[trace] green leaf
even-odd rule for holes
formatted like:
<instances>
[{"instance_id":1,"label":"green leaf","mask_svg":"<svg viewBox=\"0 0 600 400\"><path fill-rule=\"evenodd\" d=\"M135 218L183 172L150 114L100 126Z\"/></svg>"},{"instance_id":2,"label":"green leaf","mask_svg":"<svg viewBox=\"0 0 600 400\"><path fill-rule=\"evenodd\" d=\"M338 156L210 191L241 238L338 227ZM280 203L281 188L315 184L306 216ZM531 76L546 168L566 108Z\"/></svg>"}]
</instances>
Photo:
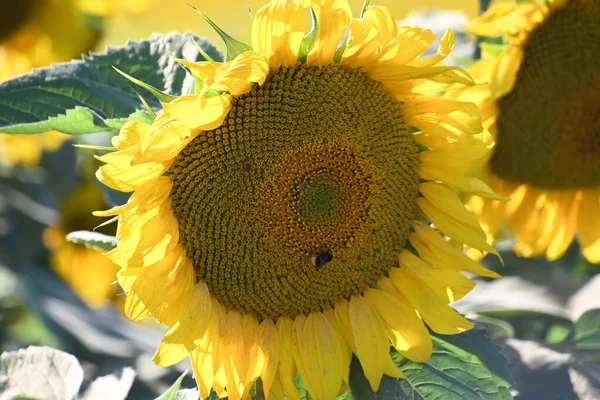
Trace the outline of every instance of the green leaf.
<instances>
[{"instance_id":1,"label":"green leaf","mask_svg":"<svg viewBox=\"0 0 600 400\"><path fill-rule=\"evenodd\" d=\"M153 86L127 74L124 72L113 66L116 72L117 72L133 83L145 89L155 96L158 100L164 103L168 103L176 99L176 96L172 96L162 92L158 89Z\"/></svg>"},{"instance_id":2,"label":"green leaf","mask_svg":"<svg viewBox=\"0 0 600 400\"><path fill-rule=\"evenodd\" d=\"M575 323L574 346L576 350L585 350L600 351L600 309L593 309L585 312Z\"/></svg>"},{"instance_id":3,"label":"green leaf","mask_svg":"<svg viewBox=\"0 0 600 400\"><path fill-rule=\"evenodd\" d=\"M497 400L512 399L508 388L513 381L508 371L508 361L500 352L500 347L487 337L483 328L477 326L470 331L457 335L450 336L432 335L434 347L432 356L427 363L417 363L409 360L394 351L392 356L406 378L397 380L384 375L378 393L373 393L363 374L360 363L354 360L351 367L350 388L353 397L346 397L347 399L384 400L413 400L417 399L430 400L461 400L466 399Z\"/></svg>"},{"instance_id":4,"label":"green leaf","mask_svg":"<svg viewBox=\"0 0 600 400\"><path fill-rule=\"evenodd\" d=\"M180 387L184 377L188 374L186 370L173 384L167 391L160 396L155 399L156 400L173 400L175 399Z\"/></svg>"},{"instance_id":5,"label":"green leaf","mask_svg":"<svg viewBox=\"0 0 600 400\"><path fill-rule=\"evenodd\" d=\"M12 126L1 128L2 133L27 134L36 134L52 130L57 130L61 132L73 135L94 132L100 132L110 130L99 116L89 109L77 105L75 108L66 110L64 115L59 114L44 121L20 124L13 124Z\"/></svg>"},{"instance_id":6,"label":"green leaf","mask_svg":"<svg viewBox=\"0 0 600 400\"><path fill-rule=\"evenodd\" d=\"M307 55L310 48L316 37L318 29L318 20L313 8L310 8L311 13L312 27L310 31L304 36L301 42L299 51L298 62L302 63L302 64L306 63Z\"/></svg>"},{"instance_id":7,"label":"green leaf","mask_svg":"<svg viewBox=\"0 0 600 400\"><path fill-rule=\"evenodd\" d=\"M75 357L64 352L47 347L39 347L31 346L25 349L0 354L0 391L2 398L10 399L17 397L48 399L72 399L76 396L83 381L83 370Z\"/></svg>"},{"instance_id":8,"label":"green leaf","mask_svg":"<svg viewBox=\"0 0 600 400\"><path fill-rule=\"evenodd\" d=\"M139 110L129 115L129 117L125 118L112 119L106 120L106 124L110 129L119 131L125 123L129 121L133 121L142 122L150 125L154 122L154 118L151 114L146 111Z\"/></svg>"},{"instance_id":9,"label":"green leaf","mask_svg":"<svg viewBox=\"0 0 600 400\"><path fill-rule=\"evenodd\" d=\"M112 120L128 119L131 114L136 114L145 107L133 89L130 81L116 72L113 66L156 88L164 89L165 93L176 96L188 92L193 80L170 54L195 61L204 60L193 41L193 35L189 33L181 34L173 32L165 35L154 34L150 39L135 42L131 41L120 47L109 47L105 53L94 53L79 60L53 65L47 68L33 70L30 74L19 76L0 84L0 132L28 134L42 133L49 130L56 130L72 134L90 133L115 130L115 124ZM219 51L206 40L198 40L199 45L214 58L220 59ZM160 103L154 99L148 104L155 109L160 108Z\"/></svg>"},{"instance_id":10,"label":"green leaf","mask_svg":"<svg viewBox=\"0 0 600 400\"><path fill-rule=\"evenodd\" d=\"M492 56L492 57L496 57L500 56L503 52L510 48L511 46L510 44L494 43L485 42L481 42L480 45L481 49Z\"/></svg>"},{"instance_id":11,"label":"green leaf","mask_svg":"<svg viewBox=\"0 0 600 400\"><path fill-rule=\"evenodd\" d=\"M224 31L205 14L197 9L195 7L191 6L194 10L200 14L206 21L219 35L222 39L226 46L226 61L230 61L236 58L238 55L248 51L252 51L253 49L251 46L234 38L228 34Z\"/></svg>"},{"instance_id":12,"label":"green leaf","mask_svg":"<svg viewBox=\"0 0 600 400\"><path fill-rule=\"evenodd\" d=\"M109 251L116 247L116 237L90 231L76 231L70 233L66 235L66 240L73 243L85 245L87 247L105 251Z\"/></svg>"},{"instance_id":13,"label":"green leaf","mask_svg":"<svg viewBox=\"0 0 600 400\"><path fill-rule=\"evenodd\" d=\"M369 6L370 2L370 0L365 0L361 9L360 16L360 18L363 18L366 11Z\"/></svg>"}]
</instances>

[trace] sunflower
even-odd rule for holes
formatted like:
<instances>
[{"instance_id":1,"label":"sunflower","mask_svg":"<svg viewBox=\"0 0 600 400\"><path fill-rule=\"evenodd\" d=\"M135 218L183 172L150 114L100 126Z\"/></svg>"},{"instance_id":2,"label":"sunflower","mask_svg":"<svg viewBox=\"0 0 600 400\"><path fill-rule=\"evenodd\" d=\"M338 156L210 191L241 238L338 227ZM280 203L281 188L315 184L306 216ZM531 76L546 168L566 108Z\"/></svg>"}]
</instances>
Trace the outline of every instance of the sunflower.
<instances>
[{"instance_id":1,"label":"sunflower","mask_svg":"<svg viewBox=\"0 0 600 400\"><path fill-rule=\"evenodd\" d=\"M41 134L20 135L10 134L0 134L0 162L6 165L14 165L18 164L27 165L38 165L42 157L43 151L57 151L70 137L57 131L49 131Z\"/></svg>"},{"instance_id":2,"label":"sunflower","mask_svg":"<svg viewBox=\"0 0 600 400\"><path fill-rule=\"evenodd\" d=\"M112 141L116 151L99 157L104 164L96 173L101 182L117 190L133 193L126 204L95 215L118 217L117 247L106 255L121 268L117 279L127 295L125 312L133 321L151 316L169 328L153 359L165 367L190 356L201 396L206 399L212 389L232 399L248 398L251 386L260 378L266 397L299 399L293 380L297 373L314 399L330 400L347 388L352 354L357 355L373 390L377 390L384 374L399 378L403 376L390 357L390 345L407 358L424 363L432 353L432 341L425 324L439 334L458 334L473 326L448 305L468 293L475 284L459 271L496 277L462 252L463 244L494 253L475 217L466 210L457 192L495 196L484 183L466 175L466 170L489 150L480 139L482 128L476 105L445 99L435 95L455 84L472 85L472 78L460 68L440 64L454 45L453 33L445 32L436 56L419 57L436 38L427 28L398 26L386 7L366 7L360 18L353 18L346 0L298 1L273 0L254 15L251 46L237 43L238 52L226 62L178 60L195 76L197 92L164 104L152 125L130 121ZM307 35L303 20L310 4L313 14L313 28Z\"/></svg>"},{"instance_id":3,"label":"sunflower","mask_svg":"<svg viewBox=\"0 0 600 400\"><path fill-rule=\"evenodd\" d=\"M114 297L117 291L116 274L119 268L97 250L91 249L79 244L67 242L64 236L73 231L94 229L98 223L91 215L92 210L105 207L101 191L94 182L88 181L79 186L72 194L63 201L60 208L60 220L57 225L46 228L43 234L43 241L47 248L51 251L50 262L53 269L74 291L87 305L93 308L101 307ZM109 234L114 234L114 230L102 226L99 231Z\"/></svg>"},{"instance_id":4,"label":"sunflower","mask_svg":"<svg viewBox=\"0 0 600 400\"><path fill-rule=\"evenodd\" d=\"M468 30L482 36L502 35L503 44L483 45L484 58L469 70L482 84L450 94L453 99L476 102L480 105L484 126L489 129L497 145L481 166L479 176L498 194L512 199L508 204L474 197L469 204L492 241L505 222L516 238L515 251L523 256L545 255L550 261L561 257L573 239L576 231L584 255L591 262L600 263L600 173L600 72L597 67L600 62L600 0L552 0L547 2L524 1L517 3L499 3L469 24Z\"/></svg>"},{"instance_id":5,"label":"sunflower","mask_svg":"<svg viewBox=\"0 0 600 400\"><path fill-rule=\"evenodd\" d=\"M18 0L9 7L5 7L0 17L0 83L19 74L28 73L32 68L45 67L54 62L69 61L94 48L100 39L100 33L91 27L88 20L90 15L104 17L116 12L117 4L131 12L138 12L147 0L120 2L113 0L55 0L51 1L41 0ZM69 136L53 131L36 135L9 135L0 133L0 161L9 164L38 164L44 150L56 151Z\"/></svg>"}]
</instances>

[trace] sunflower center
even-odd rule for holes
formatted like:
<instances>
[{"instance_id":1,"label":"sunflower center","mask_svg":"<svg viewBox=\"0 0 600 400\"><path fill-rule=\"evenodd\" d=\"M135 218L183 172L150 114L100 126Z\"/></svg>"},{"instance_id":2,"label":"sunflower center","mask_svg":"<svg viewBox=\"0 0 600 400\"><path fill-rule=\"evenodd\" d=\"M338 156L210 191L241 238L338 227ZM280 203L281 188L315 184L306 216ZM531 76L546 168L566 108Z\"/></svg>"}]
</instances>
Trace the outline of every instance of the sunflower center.
<instances>
[{"instance_id":1,"label":"sunflower center","mask_svg":"<svg viewBox=\"0 0 600 400\"><path fill-rule=\"evenodd\" d=\"M499 100L498 135L496 148L491 161L492 172L502 178L519 183L526 183L546 189L567 189L587 187L600 185L600 67L600 0L569 0L564 7L552 11L545 21L530 34L524 46L524 58L518 72L513 90Z\"/></svg>"},{"instance_id":2,"label":"sunflower center","mask_svg":"<svg viewBox=\"0 0 600 400\"><path fill-rule=\"evenodd\" d=\"M338 300L357 294L372 284L396 262L417 213L416 201L418 196L417 149L400 111L401 105L382 86L362 72L338 65L319 67L298 66L271 70L263 86L256 85L249 93L233 98L231 111L220 128L202 133L177 156L170 170L173 181L172 208L179 224L181 241L194 265L198 278L206 282L212 292L227 308L272 318L284 315L292 317L331 307Z\"/></svg>"}]
</instances>

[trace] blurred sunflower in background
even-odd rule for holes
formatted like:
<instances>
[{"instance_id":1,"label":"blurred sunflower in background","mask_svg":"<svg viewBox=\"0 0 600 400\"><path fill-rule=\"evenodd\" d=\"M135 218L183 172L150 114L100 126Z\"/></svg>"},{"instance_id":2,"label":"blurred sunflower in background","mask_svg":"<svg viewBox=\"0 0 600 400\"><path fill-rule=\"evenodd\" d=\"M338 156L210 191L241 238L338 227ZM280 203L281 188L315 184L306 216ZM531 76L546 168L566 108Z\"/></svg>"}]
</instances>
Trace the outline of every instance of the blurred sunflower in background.
<instances>
[{"instance_id":1,"label":"blurred sunflower in background","mask_svg":"<svg viewBox=\"0 0 600 400\"><path fill-rule=\"evenodd\" d=\"M20 0L3 10L0 20L0 82L21 74L28 73L32 68L45 67L55 62L61 62L80 58L82 54L87 53L98 45L102 35L101 27L96 19L141 12L146 9L146 0L125 1L105 0ZM33 135L14 135L0 134L0 161L7 165L20 164L34 165L39 164L43 150L56 151L69 137L54 130L46 133Z\"/></svg>"},{"instance_id":2,"label":"blurred sunflower in background","mask_svg":"<svg viewBox=\"0 0 600 400\"><path fill-rule=\"evenodd\" d=\"M591 263L600 263L600 116L600 26L600 0L551 0L547 1L526 1L496 4L469 24L467 29L480 36L491 37L501 35L500 41L482 44L483 60L472 66L469 72L483 84L453 92L450 97L465 101L474 101L480 105L484 126L489 129L496 143L494 150L480 167L479 176L499 194L512 198L508 203L473 197L468 206L477 214L491 241L506 222L516 239L515 251L522 256L544 255L550 260L561 258L576 233L584 255Z\"/></svg>"},{"instance_id":3,"label":"blurred sunflower in background","mask_svg":"<svg viewBox=\"0 0 600 400\"><path fill-rule=\"evenodd\" d=\"M430 358L433 343L425 324L439 334L457 334L474 326L448 305L471 291L475 283L460 272L497 277L461 252L464 245L495 253L473 215L466 210L456 193L463 192L495 197L484 183L465 174L473 162L484 157L488 149L480 139L482 128L476 105L435 96L456 84L473 85L471 77L463 69L442 64L455 43L452 30L445 33L435 56L419 57L436 38L430 30L417 27L398 27L389 10L382 6L368 7L355 19L346 0L292 1L273 0L254 14L250 45L229 39L230 61L191 62L179 60L195 76L197 92L164 104L152 125L130 121L112 141L116 150L98 158L105 163L96 173L99 180L113 189L133 193L127 203L95 215L118 217L117 247L106 255L121 268L117 279L127 295L125 310L128 317L136 321L151 316L169 328L153 359L160 365L171 365L190 355L202 399L212 390L231 399L246 398L254 382L261 378L266 396L300 398L292 380L298 373L314 399L331 400L347 388L352 352L357 356L374 391L378 389L382 375L403 376L390 357L390 344L404 356L422 363ZM314 9L314 30L304 27L309 4Z\"/></svg>"},{"instance_id":4,"label":"blurred sunflower in background","mask_svg":"<svg viewBox=\"0 0 600 400\"><path fill-rule=\"evenodd\" d=\"M88 248L82 245L69 242L64 238L70 232L82 230L94 230L99 223L98 219L92 216L92 211L106 206L101 191L94 182L88 180L80 184L60 205L60 220L57 225L46 228L43 234L44 245L51 251L50 262L52 268L90 308L101 307L114 298L117 292L116 275L119 267L102 255L100 251ZM97 228L97 232L114 235L114 229L111 225Z\"/></svg>"}]
</instances>

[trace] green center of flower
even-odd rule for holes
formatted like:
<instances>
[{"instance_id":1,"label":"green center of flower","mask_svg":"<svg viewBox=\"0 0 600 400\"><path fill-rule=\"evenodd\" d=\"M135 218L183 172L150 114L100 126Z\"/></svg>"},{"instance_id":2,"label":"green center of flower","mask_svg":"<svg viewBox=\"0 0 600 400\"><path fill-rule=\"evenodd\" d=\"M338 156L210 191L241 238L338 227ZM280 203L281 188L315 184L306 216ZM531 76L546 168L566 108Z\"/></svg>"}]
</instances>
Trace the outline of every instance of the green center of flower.
<instances>
[{"instance_id":1,"label":"green center of flower","mask_svg":"<svg viewBox=\"0 0 600 400\"><path fill-rule=\"evenodd\" d=\"M177 156L170 170L173 181L172 206L180 227L180 239L194 265L198 278L206 282L212 292L227 308L275 319L283 315L292 317L331 307L337 301L362 292L396 263L398 254L404 246L417 211L418 186L419 182L417 148L402 118L401 105L382 86L360 71L337 65L319 67L297 66L272 70L263 85L256 85L249 93L233 98L232 109L220 128L200 134Z\"/></svg>"},{"instance_id":2,"label":"green center of flower","mask_svg":"<svg viewBox=\"0 0 600 400\"><path fill-rule=\"evenodd\" d=\"M300 181L293 194L294 200L291 207L296 208L301 219L314 222L322 221L324 222L336 217L340 210L342 200L340 183L326 170L321 171L314 171L316 176L308 177ZM325 176L317 176L320 172Z\"/></svg>"},{"instance_id":3,"label":"green center of flower","mask_svg":"<svg viewBox=\"0 0 600 400\"><path fill-rule=\"evenodd\" d=\"M545 21L530 34L524 46L524 56L513 90L499 100L498 133L497 144L491 162L492 171L500 177L518 183L525 183L547 189L573 189L600 185L600 0L569 0L563 8L552 11Z\"/></svg>"}]
</instances>

